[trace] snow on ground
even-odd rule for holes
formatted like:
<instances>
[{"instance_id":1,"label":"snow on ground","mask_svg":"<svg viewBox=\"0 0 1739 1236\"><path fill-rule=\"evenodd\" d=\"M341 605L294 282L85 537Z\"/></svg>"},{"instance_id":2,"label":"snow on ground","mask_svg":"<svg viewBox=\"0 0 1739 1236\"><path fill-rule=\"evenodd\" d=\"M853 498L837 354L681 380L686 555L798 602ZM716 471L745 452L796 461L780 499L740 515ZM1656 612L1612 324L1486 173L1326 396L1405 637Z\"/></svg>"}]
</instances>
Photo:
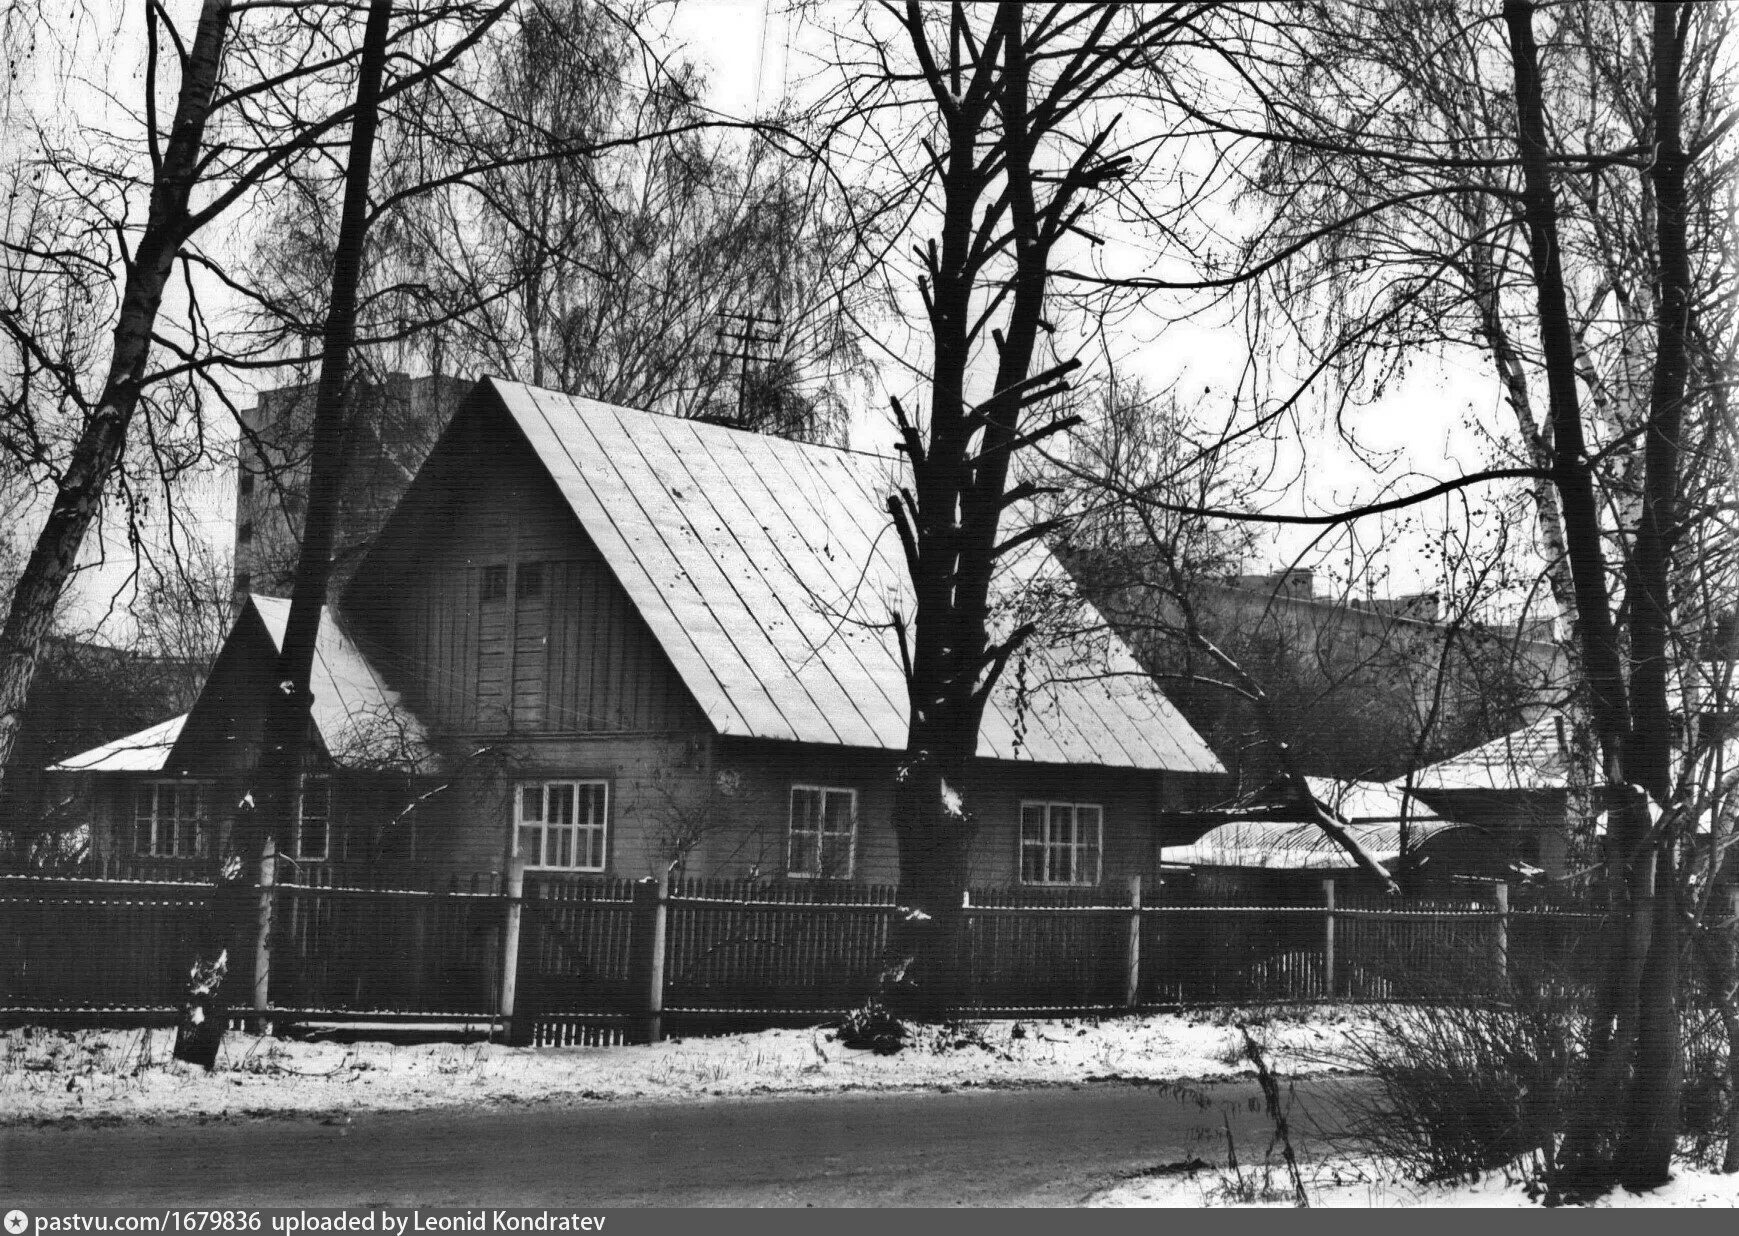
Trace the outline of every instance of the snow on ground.
<instances>
[{"instance_id":1,"label":"snow on ground","mask_svg":"<svg viewBox=\"0 0 1739 1236\"><path fill-rule=\"evenodd\" d=\"M1302 1175L1311 1208L1510 1208L1539 1206L1517 1174L1491 1176L1470 1185L1422 1185L1400 1179L1372 1162L1341 1158L1306 1167ZM1087 1204L1099 1207L1292 1207L1296 1201L1283 1168L1255 1167L1234 1173L1219 1169L1150 1176L1118 1184L1092 1197ZM1593 1208L1721 1208L1739 1205L1739 1176L1722 1175L1678 1164L1668 1186L1636 1195L1622 1189L1589 1204Z\"/></svg>"},{"instance_id":2,"label":"snow on ground","mask_svg":"<svg viewBox=\"0 0 1739 1236\"><path fill-rule=\"evenodd\" d=\"M1252 1016L1223 1010L1189 1015L981 1022L920 1029L905 1050L889 1056L845 1048L825 1029L791 1029L612 1048L512 1048L494 1044L346 1044L269 1039L231 1033L211 1074L170 1060L174 1031L56 1031L27 1028L6 1032L0 1059L0 1122L408 1109L500 1103L678 1098L755 1094L1067 1084L1098 1080L1218 1079L1251 1075L1238 1025ZM1356 1014L1329 1009L1262 1015L1258 1030L1276 1070L1287 1076L1333 1071L1322 1061L1366 1021Z\"/></svg>"},{"instance_id":3,"label":"snow on ground","mask_svg":"<svg viewBox=\"0 0 1739 1236\"><path fill-rule=\"evenodd\" d=\"M1072 1084L1111 1080L1206 1081L1251 1076L1239 1025L1250 1024L1274 1071L1284 1079L1335 1071L1332 1060L1373 1023L1355 1010L1324 1008L1285 1011L1220 1010L1103 1020L1090 1018L978 1022L920 1029L898 1054L879 1055L842 1046L828 1029L790 1029L615 1048L514 1048L484 1043L403 1045L284 1040L230 1033L213 1073L174 1062L172 1031L57 1031L29 1027L5 1032L0 1050L0 1125L69 1120L182 1119L626 1100L680 1100L720 1096ZM1452 1187L1416 1185L1371 1162L1334 1156L1302 1165L1312 1207L1503 1207L1535 1205L1517 1176ZM1287 1177L1276 1156L1266 1164L1156 1172L1105 1188L1089 1204L1111 1207L1288 1206L1294 1202ZM1618 1207L1725 1207L1739 1204L1739 1179L1682 1167L1667 1187L1642 1196L1619 1192L1597 1204Z\"/></svg>"}]
</instances>

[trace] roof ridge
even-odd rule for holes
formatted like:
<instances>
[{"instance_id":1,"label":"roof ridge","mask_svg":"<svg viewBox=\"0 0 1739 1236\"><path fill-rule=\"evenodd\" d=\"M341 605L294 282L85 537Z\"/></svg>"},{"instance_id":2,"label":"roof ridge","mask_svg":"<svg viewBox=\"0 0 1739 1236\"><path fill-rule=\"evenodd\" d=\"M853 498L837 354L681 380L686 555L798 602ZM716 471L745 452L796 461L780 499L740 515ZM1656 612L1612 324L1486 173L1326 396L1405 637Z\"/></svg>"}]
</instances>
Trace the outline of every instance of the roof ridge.
<instances>
[{"instance_id":1,"label":"roof ridge","mask_svg":"<svg viewBox=\"0 0 1739 1236\"><path fill-rule=\"evenodd\" d=\"M504 386L514 386L568 400L582 401L616 412L649 417L735 435L743 435L774 444L783 444L798 448L824 450L845 455L904 465L904 454L896 447L894 453L886 454L861 448L790 438L676 413L636 407L514 380L485 375L480 379Z\"/></svg>"}]
</instances>

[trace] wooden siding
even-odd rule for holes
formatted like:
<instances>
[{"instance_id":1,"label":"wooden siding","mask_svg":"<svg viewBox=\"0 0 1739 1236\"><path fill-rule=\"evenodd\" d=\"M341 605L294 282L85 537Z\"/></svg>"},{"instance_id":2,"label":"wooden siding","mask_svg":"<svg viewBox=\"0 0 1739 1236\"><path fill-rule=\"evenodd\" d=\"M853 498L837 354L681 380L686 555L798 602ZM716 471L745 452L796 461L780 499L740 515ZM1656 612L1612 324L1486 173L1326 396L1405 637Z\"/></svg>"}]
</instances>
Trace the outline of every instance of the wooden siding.
<instances>
[{"instance_id":1,"label":"wooden siding","mask_svg":"<svg viewBox=\"0 0 1739 1236\"><path fill-rule=\"evenodd\" d=\"M478 735L687 732L705 728L706 722L657 641L528 447L514 437L479 433L476 421L458 425L437 450L344 608L371 657L430 723L446 732ZM534 564L542 573L542 588L520 596L518 571ZM485 574L505 569L505 596L482 600Z\"/></svg>"},{"instance_id":2,"label":"wooden siding","mask_svg":"<svg viewBox=\"0 0 1739 1236\"><path fill-rule=\"evenodd\" d=\"M724 740L718 745L710 807L716 822L688 865L689 872L727 878L780 875L785 871L791 788L798 783L856 790L859 820L852 877L857 883L898 883L898 850L891 824L894 776L899 757L890 753L760 741ZM1209 778L1147 771L983 761L978 766L979 788L968 787L969 802L980 820L968 873L972 885L990 887L1017 884L1020 872L1019 817L1023 800L1098 803L1103 809L1102 886L1120 885L1132 874L1156 877L1163 813L1201 795L1195 783ZM717 793L721 783L732 787L728 796Z\"/></svg>"}]
</instances>

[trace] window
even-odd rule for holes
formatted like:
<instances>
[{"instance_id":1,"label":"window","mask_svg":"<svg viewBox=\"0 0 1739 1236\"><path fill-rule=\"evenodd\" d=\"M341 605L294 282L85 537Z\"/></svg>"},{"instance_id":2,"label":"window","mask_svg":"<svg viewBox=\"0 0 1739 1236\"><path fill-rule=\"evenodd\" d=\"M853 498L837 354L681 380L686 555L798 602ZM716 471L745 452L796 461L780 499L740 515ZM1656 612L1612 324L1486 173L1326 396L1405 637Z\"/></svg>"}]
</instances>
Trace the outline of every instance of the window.
<instances>
[{"instance_id":1,"label":"window","mask_svg":"<svg viewBox=\"0 0 1739 1236\"><path fill-rule=\"evenodd\" d=\"M305 774L301 780L295 836L293 842L293 858L306 861L322 861L328 859L331 839L331 778L323 774Z\"/></svg>"},{"instance_id":2,"label":"window","mask_svg":"<svg viewBox=\"0 0 1739 1236\"><path fill-rule=\"evenodd\" d=\"M253 538L255 530L253 522L249 521L240 523L238 530L237 539L239 544L249 544Z\"/></svg>"},{"instance_id":3,"label":"window","mask_svg":"<svg viewBox=\"0 0 1739 1236\"><path fill-rule=\"evenodd\" d=\"M1026 802L1021 806L1021 881L1030 884L1090 885L1099 883L1101 876L1102 828L1102 808L1093 804Z\"/></svg>"},{"instance_id":4,"label":"window","mask_svg":"<svg viewBox=\"0 0 1739 1236\"><path fill-rule=\"evenodd\" d=\"M253 493L255 485L255 476L250 472L243 472L239 481L239 488L241 496L246 497Z\"/></svg>"},{"instance_id":5,"label":"window","mask_svg":"<svg viewBox=\"0 0 1739 1236\"><path fill-rule=\"evenodd\" d=\"M791 793L788 875L848 879L852 878L856 817L856 791L851 789L796 785Z\"/></svg>"},{"instance_id":6,"label":"window","mask_svg":"<svg viewBox=\"0 0 1739 1236\"><path fill-rule=\"evenodd\" d=\"M544 563L525 563L518 566L516 574L516 595L519 600L542 597L544 589Z\"/></svg>"},{"instance_id":7,"label":"window","mask_svg":"<svg viewBox=\"0 0 1739 1236\"><path fill-rule=\"evenodd\" d=\"M520 783L517 787L515 813L517 851L529 868L602 872L607 866L607 782L601 781L545 781Z\"/></svg>"},{"instance_id":8,"label":"window","mask_svg":"<svg viewBox=\"0 0 1739 1236\"><path fill-rule=\"evenodd\" d=\"M163 857L200 857L208 852L208 823L206 809L207 783L181 780L160 780L141 783L135 791L135 848L138 853Z\"/></svg>"},{"instance_id":9,"label":"window","mask_svg":"<svg viewBox=\"0 0 1739 1236\"><path fill-rule=\"evenodd\" d=\"M481 600L485 602L504 600L507 592L507 567L503 565L495 565L483 568L481 584Z\"/></svg>"}]
</instances>

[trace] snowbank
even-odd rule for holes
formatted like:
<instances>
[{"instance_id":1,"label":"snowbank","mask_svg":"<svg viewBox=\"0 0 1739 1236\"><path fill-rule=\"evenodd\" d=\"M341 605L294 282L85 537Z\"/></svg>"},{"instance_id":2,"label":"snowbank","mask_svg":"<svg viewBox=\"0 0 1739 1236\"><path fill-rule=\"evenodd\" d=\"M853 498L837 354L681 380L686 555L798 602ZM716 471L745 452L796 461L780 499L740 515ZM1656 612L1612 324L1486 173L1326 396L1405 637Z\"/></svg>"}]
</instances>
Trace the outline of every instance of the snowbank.
<instances>
[{"instance_id":1,"label":"snowbank","mask_svg":"<svg viewBox=\"0 0 1739 1236\"><path fill-rule=\"evenodd\" d=\"M844 1048L824 1029L784 1030L614 1048L512 1048L490 1044L385 1045L302 1042L229 1034L216 1070L209 1074L171 1060L172 1031L9 1031L0 1060L0 1121L16 1123L60 1119L154 1118L410 1109L502 1103L670 1099L751 1094L1071 1084L1100 1080L1201 1080L1250 1075L1237 1025L1251 1015L1220 1011L1193 1015L1155 1015L1123 1019L1064 1019L967 1023L921 1030L906 1049L888 1057ZM1364 1020L1330 1008L1262 1018L1261 1035L1276 1070L1290 1076L1329 1071L1322 1063Z\"/></svg>"}]
</instances>

